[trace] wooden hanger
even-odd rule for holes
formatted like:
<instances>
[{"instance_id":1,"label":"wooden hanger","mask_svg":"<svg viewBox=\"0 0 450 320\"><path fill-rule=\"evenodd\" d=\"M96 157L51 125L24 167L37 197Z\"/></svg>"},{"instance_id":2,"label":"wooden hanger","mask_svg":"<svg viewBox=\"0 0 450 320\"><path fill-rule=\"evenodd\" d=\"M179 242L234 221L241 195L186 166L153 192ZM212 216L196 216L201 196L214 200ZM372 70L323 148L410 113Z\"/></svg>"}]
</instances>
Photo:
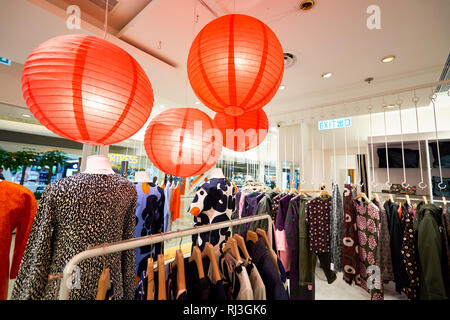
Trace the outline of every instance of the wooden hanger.
<instances>
[{"instance_id":1,"label":"wooden hanger","mask_svg":"<svg viewBox=\"0 0 450 320\"><path fill-rule=\"evenodd\" d=\"M197 246L194 246L190 257L189 258L189 263L193 262L194 260L196 264L199 277L199 279L203 279L205 275L204 276L204 271L202 259L202 254L200 250Z\"/></svg>"},{"instance_id":2,"label":"wooden hanger","mask_svg":"<svg viewBox=\"0 0 450 320\"><path fill-rule=\"evenodd\" d=\"M185 273L184 262L184 257L182 252L179 248L176 252L176 256L175 258L174 265L176 265L177 269L177 291L179 292L183 290L186 290Z\"/></svg>"},{"instance_id":3,"label":"wooden hanger","mask_svg":"<svg viewBox=\"0 0 450 320\"><path fill-rule=\"evenodd\" d=\"M233 237L236 241L238 245L238 246L241 250L244 255L244 257L247 261L250 257L247 248L246 248L244 239L241 235L237 234L234 234Z\"/></svg>"},{"instance_id":4,"label":"wooden hanger","mask_svg":"<svg viewBox=\"0 0 450 320\"><path fill-rule=\"evenodd\" d=\"M358 199L362 198L368 203L372 202L367 198L367 197L365 193L361 192L359 192L355 198L354 199L354 200L358 200Z\"/></svg>"},{"instance_id":5,"label":"wooden hanger","mask_svg":"<svg viewBox=\"0 0 450 320\"><path fill-rule=\"evenodd\" d=\"M98 282L98 288L97 293L96 300L105 300L107 291L111 289L110 271L109 268L105 268L102 273Z\"/></svg>"},{"instance_id":6,"label":"wooden hanger","mask_svg":"<svg viewBox=\"0 0 450 320\"><path fill-rule=\"evenodd\" d=\"M322 189L319 194L318 197L321 197L326 196L331 197L331 195L326 189Z\"/></svg>"},{"instance_id":7,"label":"wooden hanger","mask_svg":"<svg viewBox=\"0 0 450 320\"><path fill-rule=\"evenodd\" d=\"M283 192L281 191L282 190L276 187L275 189L274 187L274 191L275 191L279 193Z\"/></svg>"},{"instance_id":8,"label":"wooden hanger","mask_svg":"<svg viewBox=\"0 0 450 320\"><path fill-rule=\"evenodd\" d=\"M427 204L428 204L428 201L426 196L423 196L422 198L424 203Z\"/></svg>"},{"instance_id":9,"label":"wooden hanger","mask_svg":"<svg viewBox=\"0 0 450 320\"><path fill-rule=\"evenodd\" d=\"M166 287L165 282L166 284L165 274L165 270L164 255L159 253L157 262L158 266L158 300L166 300Z\"/></svg>"},{"instance_id":10,"label":"wooden hanger","mask_svg":"<svg viewBox=\"0 0 450 320\"><path fill-rule=\"evenodd\" d=\"M448 204L447 203L445 195L444 197L443 195L442 200L444 205Z\"/></svg>"},{"instance_id":11,"label":"wooden hanger","mask_svg":"<svg viewBox=\"0 0 450 320\"><path fill-rule=\"evenodd\" d=\"M372 200L377 200L375 201L380 202L380 200L378 194L374 193L373 192Z\"/></svg>"},{"instance_id":12,"label":"wooden hanger","mask_svg":"<svg viewBox=\"0 0 450 320\"><path fill-rule=\"evenodd\" d=\"M242 261L241 257L240 256L236 240L234 238L230 237L229 237L224 247L223 252L231 251L233 255L238 262Z\"/></svg>"},{"instance_id":13,"label":"wooden hanger","mask_svg":"<svg viewBox=\"0 0 450 320\"><path fill-rule=\"evenodd\" d=\"M154 300L154 264L153 259L152 257L147 260L148 264L147 265L147 276L148 280L147 291L147 300Z\"/></svg>"},{"instance_id":14,"label":"wooden hanger","mask_svg":"<svg viewBox=\"0 0 450 320\"><path fill-rule=\"evenodd\" d=\"M411 202L410 198L408 194L406 194L405 197L406 203L410 205L411 203Z\"/></svg>"},{"instance_id":15,"label":"wooden hanger","mask_svg":"<svg viewBox=\"0 0 450 320\"><path fill-rule=\"evenodd\" d=\"M268 240L267 234L263 229L259 228L257 228L256 231L257 234L262 237L267 248L269 252L269 256L277 271L279 275L281 273L278 266L277 256L273 249L272 249L271 245Z\"/></svg>"},{"instance_id":16,"label":"wooden hanger","mask_svg":"<svg viewBox=\"0 0 450 320\"><path fill-rule=\"evenodd\" d=\"M202 253L202 257L208 256L207 257L209 258L211 266L213 270L214 278L214 282L212 283L216 283L221 280L221 276L219 270L217 262L215 255L215 251L213 246L208 242L206 242Z\"/></svg>"},{"instance_id":17,"label":"wooden hanger","mask_svg":"<svg viewBox=\"0 0 450 320\"><path fill-rule=\"evenodd\" d=\"M258 241L258 237L256 233L253 231L252 230L248 230L247 233L246 237L246 241L253 241L251 242L256 243Z\"/></svg>"},{"instance_id":18,"label":"wooden hanger","mask_svg":"<svg viewBox=\"0 0 450 320\"><path fill-rule=\"evenodd\" d=\"M390 202L394 203L394 200L392 194L389 194L388 199Z\"/></svg>"},{"instance_id":19,"label":"wooden hanger","mask_svg":"<svg viewBox=\"0 0 450 320\"><path fill-rule=\"evenodd\" d=\"M284 193L289 193L290 189L289 188L285 188L284 191Z\"/></svg>"}]
</instances>

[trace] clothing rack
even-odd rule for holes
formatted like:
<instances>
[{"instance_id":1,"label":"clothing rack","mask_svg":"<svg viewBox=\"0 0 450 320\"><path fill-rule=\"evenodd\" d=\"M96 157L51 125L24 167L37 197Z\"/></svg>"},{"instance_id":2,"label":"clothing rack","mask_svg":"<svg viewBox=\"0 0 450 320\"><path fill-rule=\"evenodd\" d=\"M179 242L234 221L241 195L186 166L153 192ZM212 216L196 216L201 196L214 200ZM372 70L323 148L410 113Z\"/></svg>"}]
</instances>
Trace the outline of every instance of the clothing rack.
<instances>
[{"instance_id":1,"label":"clothing rack","mask_svg":"<svg viewBox=\"0 0 450 320\"><path fill-rule=\"evenodd\" d=\"M69 298L71 288L69 288L68 284L72 284L72 275L73 271L77 265L86 259L123 251L137 248L188 236L203 233L234 226L267 219L268 221L268 227L267 236L270 244L272 244L272 220L270 215L258 215L249 217L205 225L198 227L146 236L117 242L98 246L81 252L74 256L66 265L64 269L59 291L59 300L68 300Z\"/></svg>"}]
</instances>

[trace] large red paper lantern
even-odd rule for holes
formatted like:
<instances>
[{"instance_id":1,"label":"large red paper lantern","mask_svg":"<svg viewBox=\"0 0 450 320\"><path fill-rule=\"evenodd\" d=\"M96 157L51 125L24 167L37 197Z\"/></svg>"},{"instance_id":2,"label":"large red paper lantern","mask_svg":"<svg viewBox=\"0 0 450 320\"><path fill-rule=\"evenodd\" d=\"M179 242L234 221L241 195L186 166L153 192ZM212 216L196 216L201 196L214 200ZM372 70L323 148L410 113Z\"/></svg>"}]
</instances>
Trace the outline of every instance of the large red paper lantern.
<instances>
[{"instance_id":1,"label":"large red paper lantern","mask_svg":"<svg viewBox=\"0 0 450 320\"><path fill-rule=\"evenodd\" d=\"M191 108L171 108L157 115L150 123L146 131L144 145L148 156L150 160L157 168L166 173L174 176L183 177L188 177L201 174L209 170L218 160L221 154L222 148L222 142L220 130L215 125L213 120L205 113L197 109Z\"/></svg>"},{"instance_id":2,"label":"large red paper lantern","mask_svg":"<svg viewBox=\"0 0 450 320\"><path fill-rule=\"evenodd\" d=\"M196 37L190 48L187 65L189 80L194 91L199 99L207 106L216 112L225 113L232 116L239 116L245 112L260 109L270 101L276 93L281 82L284 70L284 59L282 47L278 39L272 30L260 20L246 15L234 14L224 16L214 20L205 26Z\"/></svg>"},{"instance_id":3,"label":"large red paper lantern","mask_svg":"<svg viewBox=\"0 0 450 320\"><path fill-rule=\"evenodd\" d=\"M22 90L27 105L37 120L51 131L64 138L91 145L110 145L124 140L135 134L145 123L151 112L154 100L152 87L144 71L133 57L118 46L97 37L81 35L66 35L49 39L33 50L25 63L22 76Z\"/></svg>"},{"instance_id":4,"label":"large red paper lantern","mask_svg":"<svg viewBox=\"0 0 450 320\"><path fill-rule=\"evenodd\" d=\"M248 112L241 116L237 117L231 116L221 113L217 113L214 118L215 123L222 133L223 139L223 146L231 150L243 152L254 148L263 142L268 132L269 125L267 116L263 110L259 108L259 110Z\"/></svg>"}]
</instances>

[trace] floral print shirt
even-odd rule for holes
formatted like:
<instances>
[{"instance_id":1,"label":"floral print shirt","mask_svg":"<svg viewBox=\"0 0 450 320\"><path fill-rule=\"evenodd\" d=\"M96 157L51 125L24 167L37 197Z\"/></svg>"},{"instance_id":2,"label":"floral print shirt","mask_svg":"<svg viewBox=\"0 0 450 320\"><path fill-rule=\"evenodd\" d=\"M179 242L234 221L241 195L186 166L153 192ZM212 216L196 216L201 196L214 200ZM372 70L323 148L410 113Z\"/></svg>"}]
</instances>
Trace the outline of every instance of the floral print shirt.
<instances>
[{"instance_id":1,"label":"floral print shirt","mask_svg":"<svg viewBox=\"0 0 450 320\"><path fill-rule=\"evenodd\" d=\"M377 264L377 250L379 234L380 218L379 208L375 204L371 203L368 204L360 201L355 201L356 213L356 219L359 259L359 270L361 278L360 286L371 294L371 300L383 300L384 298L381 276L379 267Z\"/></svg>"},{"instance_id":2,"label":"floral print shirt","mask_svg":"<svg viewBox=\"0 0 450 320\"><path fill-rule=\"evenodd\" d=\"M331 197L316 197L307 203L305 213L305 221L307 222L309 231L309 251L316 253L325 253L330 252L330 225L331 203Z\"/></svg>"}]
</instances>

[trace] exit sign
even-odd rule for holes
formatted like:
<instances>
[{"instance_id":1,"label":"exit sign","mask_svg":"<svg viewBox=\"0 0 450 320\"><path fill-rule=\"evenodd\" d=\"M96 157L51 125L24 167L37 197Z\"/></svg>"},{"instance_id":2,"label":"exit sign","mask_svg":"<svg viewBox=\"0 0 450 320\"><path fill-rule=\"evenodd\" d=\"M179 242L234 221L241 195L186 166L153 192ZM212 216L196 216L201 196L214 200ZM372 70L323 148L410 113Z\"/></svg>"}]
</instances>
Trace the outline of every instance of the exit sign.
<instances>
[{"instance_id":1,"label":"exit sign","mask_svg":"<svg viewBox=\"0 0 450 320\"><path fill-rule=\"evenodd\" d=\"M352 120L349 116L348 118L343 118L328 120L319 121L318 124L318 129L320 130L335 129L351 127L352 125Z\"/></svg>"},{"instance_id":2,"label":"exit sign","mask_svg":"<svg viewBox=\"0 0 450 320\"><path fill-rule=\"evenodd\" d=\"M11 60L9 59L5 59L7 58L0 57L0 63L5 65L10 66L11 64Z\"/></svg>"}]
</instances>

